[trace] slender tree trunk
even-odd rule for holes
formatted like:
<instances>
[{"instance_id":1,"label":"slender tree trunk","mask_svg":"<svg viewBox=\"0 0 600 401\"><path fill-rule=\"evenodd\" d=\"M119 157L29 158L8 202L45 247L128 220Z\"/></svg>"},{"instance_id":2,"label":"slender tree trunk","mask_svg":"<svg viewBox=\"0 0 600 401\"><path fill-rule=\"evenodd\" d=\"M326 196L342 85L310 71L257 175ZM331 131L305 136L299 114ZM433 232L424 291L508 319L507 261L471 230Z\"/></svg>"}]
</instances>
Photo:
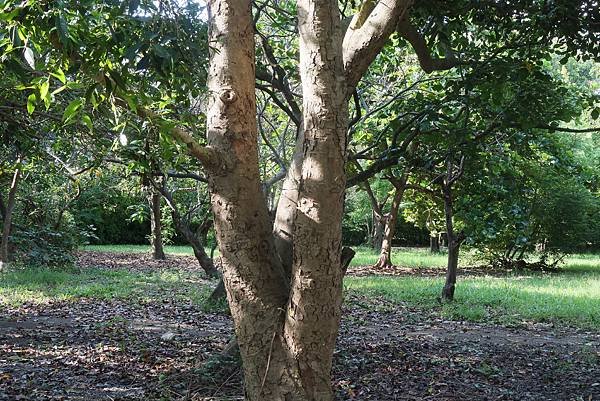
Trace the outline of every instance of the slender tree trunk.
<instances>
[{"instance_id":1,"label":"slender tree trunk","mask_svg":"<svg viewBox=\"0 0 600 401\"><path fill-rule=\"evenodd\" d=\"M203 242L190 228L183 220L178 207L174 200L171 192L164 187L156 186L152 186L165 200L170 209L174 225L177 232L181 234L192 248L195 256L200 265L209 277L219 277L218 271L215 267L212 259L206 253L204 249Z\"/></svg>"},{"instance_id":2,"label":"slender tree trunk","mask_svg":"<svg viewBox=\"0 0 600 401\"><path fill-rule=\"evenodd\" d=\"M3 221L6 215L6 207L4 203L4 200L1 194L0 195L0 217Z\"/></svg>"},{"instance_id":3,"label":"slender tree trunk","mask_svg":"<svg viewBox=\"0 0 600 401\"><path fill-rule=\"evenodd\" d=\"M151 227L151 246L153 259L158 260L162 260L166 259L163 247L162 232L162 217L160 203L161 197L159 192L152 186L148 184L147 188L148 192L148 202L150 207Z\"/></svg>"},{"instance_id":4,"label":"slender tree trunk","mask_svg":"<svg viewBox=\"0 0 600 401\"><path fill-rule=\"evenodd\" d=\"M456 239L450 240L449 238L448 255L448 262L446 278L445 284L442 291L442 299L446 301L453 301L454 295L457 276L458 266L458 262L460 246L460 242Z\"/></svg>"},{"instance_id":5,"label":"slender tree trunk","mask_svg":"<svg viewBox=\"0 0 600 401\"><path fill-rule=\"evenodd\" d=\"M392 243L395 233L400 204L401 204L408 177L405 173L402 178L394 183L395 189L390 211L385 220L385 226L383 239L380 250L380 255L374 267L384 269L393 267L393 263L391 257Z\"/></svg>"},{"instance_id":6,"label":"slender tree trunk","mask_svg":"<svg viewBox=\"0 0 600 401\"><path fill-rule=\"evenodd\" d=\"M435 234L437 235L430 235L430 252L433 253L439 253L440 251L440 245L439 238L439 234Z\"/></svg>"},{"instance_id":7,"label":"slender tree trunk","mask_svg":"<svg viewBox=\"0 0 600 401\"><path fill-rule=\"evenodd\" d=\"M15 170L9 191L6 206L5 206L3 223L2 236L0 244L0 271L10 262L9 247L9 242L12 223L12 219L14 208L16 201L16 194L21 174L20 165L21 161L19 157Z\"/></svg>"},{"instance_id":8,"label":"slender tree trunk","mask_svg":"<svg viewBox=\"0 0 600 401\"><path fill-rule=\"evenodd\" d=\"M461 233L457 234L454 230L454 205L452 195L452 186L457 179L462 175L464 158L463 157L458 173L453 174L454 164L448 160L448 170L445 181L442 187L444 198L444 212L446 219L446 232L448 239L448 268L446 272L446 282L442 291L442 300L446 301L450 301L454 300L454 290L456 286L456 277L458 270L458 256L460 249L460 245L463 239Z\"/></svg>"},{"instance_id":9,"label":"slender tree trunk","mask_svg":"<svg viewBox=\"0 0 600 401\"><path fill-rule=\"evenodd\" d=\"M304 139L304 128L302 125L298 128L296 143L292 160L282 186L280 196L278 202L273 225L273 231L275 238L275 243L276 249L287 277L290 279L293 260L293 242L294 220L298 199L298 188L301 175L302 165L304 155L303 151Z\"/></svg>"}]
</instances>

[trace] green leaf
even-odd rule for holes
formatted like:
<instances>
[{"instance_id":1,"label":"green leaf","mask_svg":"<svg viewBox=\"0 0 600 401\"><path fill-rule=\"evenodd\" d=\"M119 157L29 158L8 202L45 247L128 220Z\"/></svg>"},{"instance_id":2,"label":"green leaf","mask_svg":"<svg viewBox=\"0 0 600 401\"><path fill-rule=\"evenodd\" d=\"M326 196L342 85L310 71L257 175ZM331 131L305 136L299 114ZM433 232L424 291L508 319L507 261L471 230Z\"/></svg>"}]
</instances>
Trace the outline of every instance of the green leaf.
<instances>
[{"instance_id":1,"label":"green leaf","mask_svg":"<svg viewBox=\"0 0 600 401\"><path fill-rule=\"evenodd\" d=\"M27 63L31 68L31 69L35 69L35 57L32 49L28 47L25 47L24 49L24 53L23 53L25 60Z\"/></svg>"},{"instance_id":2,"label":"green leaf","mask_svg":"<svg viewBox=\"0 0 600 401\"><path fill-rule=\"evenodd\" d=\"M58 68L56 72L50 74L59 80L63 85L66 84L66 77L64 71L61 70L63 69Z\"/></svg>"},{"instance_id":3,"label":"green leaf","mask_svg":"<svg viewBox=\"0 0 600 401\"><path fill-rule=\"evenodd\" d=\"M81 107L83 103L81 99L75 99L67 106L63 114L63 121L66 122L70 121Z\"/></svg>"},{"instance_id":4,"label":"green leaf","mask_svg":"<svg viewBox=\"0 0 600 401\"><path fill-rule=\"evenodd\" d=\"M91 119L89 115L85 114L83 114L81 118L82 121L91 132L93 129L93 124Z\"/></svg>"},{"instance_id":5,"label":"green leaf","mask_svg":"<svg viewBox=\"0 0 600 401\"><path fill-rule=\"evenodd\" d=\"M40 92L40 98L43 99L47 97L49 89L49 81L44 81L40 86L39 90Z\"/></svg>"},{"instance_id":6,"label":"green leaf","mask_svg":"<svg viewBox=\"0 0 600 401\"><path fill-rule=\"evenodd\" d=\"M63 45L67 46L70 44L68 28L68 25L63 15L64 14L59 14L56 19L55 23L59 36L60 40Z\"/></svg>"},{"instance_id":7,"label":"green leaf","mask_svg":"<svg viewBox=\"0 0 600 401\"><path fill-rule=\"evenodd\" d=\"M67 86L65 85L62 86L54 90L54 91L50 94L54 96L55 95L65 90L66 88L67 90Z\"/></svg>"},{"instance_id":8,"label":"green leaf","mask_svg":"<svg viewBox=\"0 0 600 401\"><path fill-rule=\"evenodd\" d=\"M600 115L600 108L596 107L598 108L593 109L591 113L591 115L592 119L597 120Z\"/></svg>"},{"instance_id":9,"label":"green leaf","mask_svg":"<svg viewBox=\"0 0 600 401\"><path fill-rule=\"evenodd\" d=\"M36 106L36 95L33 93L29 95L27 101L27 110L30 115L33 114L34 111Z\"/></svg>"}]
</instances>

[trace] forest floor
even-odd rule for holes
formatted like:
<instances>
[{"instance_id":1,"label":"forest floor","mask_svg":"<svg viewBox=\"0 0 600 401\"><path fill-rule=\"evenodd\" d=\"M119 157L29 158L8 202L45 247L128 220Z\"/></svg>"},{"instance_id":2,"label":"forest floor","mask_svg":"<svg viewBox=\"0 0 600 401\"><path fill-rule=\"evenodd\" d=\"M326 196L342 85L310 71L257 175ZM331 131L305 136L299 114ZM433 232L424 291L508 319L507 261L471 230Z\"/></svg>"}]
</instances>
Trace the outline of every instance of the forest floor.
<instances>
[{"instance_id":1,"label":"forest floor","mask_svg":"<svg viewBox=\"0 0 600 401\"><path fill-rule=\"evenodd\" d=\"M231 320L224 308L215 305L208 307L200 301L215 283L204 280L192 258L184 256L171 257L165 262L153 262L145 255L81 252L78 263L80 271L59 276L45 272L28 273L27 277L4 275L0 282L0 400L79 400L83 401L108 400L241 400L241 373L236 362L216 358L232 334ZM349 289L345 296L343 316L333 369L334 387L339 400L439 400L600 401L600 330L591 326L526 319L507 320L481 319L474 321L453 318L436 309L391 299L383 295ZM436 273L399 269L397 275ZM370 273L364 268L350 268L349 275ZM356 284L361 277L350 277L350 282ZM467 274L484 274L474 269Z\"/></svg>"}]
</instances>

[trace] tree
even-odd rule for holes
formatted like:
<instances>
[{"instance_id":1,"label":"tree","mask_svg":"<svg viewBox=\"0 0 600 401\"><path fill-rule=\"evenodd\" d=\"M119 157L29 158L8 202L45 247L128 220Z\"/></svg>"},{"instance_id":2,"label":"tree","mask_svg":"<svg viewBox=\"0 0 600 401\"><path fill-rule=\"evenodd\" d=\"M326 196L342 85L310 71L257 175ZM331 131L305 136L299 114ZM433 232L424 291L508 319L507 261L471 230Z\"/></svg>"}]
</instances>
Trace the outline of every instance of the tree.
<instances>
[{"instance_id":1,"label":"tree","mask_svg":"<svg viewBox=\"0 0 600 401\"><path fill-rule=\"evenodd\" d=\"M189 130L197 119L171 118L178 101L185 102L185 96L167 97L168 101L152 98L152 94L165 95L162 86L147 85L148 94L133 96L126 81L140 76L129 72L130 64L122 62L123 44L113 36L114 26L101 32L106 44L99 52L93 50L98 38L90 38L85 29L80 29L77 45L59 36L61 43L54 46L85 67L79 69L97 85L91 93L100 95L99 88L109 92L106 100L115 108L124 109L159 127L162 134L174 139L202 164L208 176L225 283L243 361L247 399L252 400L332 400L330 369L340 315L342 269L341 224L346 177L348 101L366 70L396 28L415 48L424 70L445 69L462 62L450 52L441 61L431 53L408 17L409 1L384 0L371 7L365 2L344 32L337 2L297 1L302 105L301 115L290 108L299 125L294 155L284 183L273 228L262 190L258 160L255 91L254 23L248 0L212 0L209 4L211 54L208 73L207 136L205 145ZM459 51L476 46L483 39L470 34L482 27L499 27L499 32L485 30L484 43L504 43L511 39L521 45L530 39L562 37L559 45L577 45L584 40L563 35L562 14L549 19L530 20L545 10L521 1L500 13L492 12L501 6L493 2L480 10L479 5L465 1L449 6L442 2L413 8L416 20L434 28L426 33L441 53L449 44L447 38L461 38ZM161 48L152 43L152 54L162 60L170 61ZM112 13L98 21L123 18L127 22L137 21L123 17L112 8ZM530 35L514 36L520 24L528 26ZM365 174L378 173L388 161L383 161ZM35 14L26 18L48 28L47 20L37 21ZM386 155L395 164L399 148ZM33 30L42 37L51 29ZM476 50L472 55L474 65L480 62ZM275 64L273 77L278 78L279 72ZM503 54L515 50L510 48L498 52Z\"/></svg>"}]
</instances>

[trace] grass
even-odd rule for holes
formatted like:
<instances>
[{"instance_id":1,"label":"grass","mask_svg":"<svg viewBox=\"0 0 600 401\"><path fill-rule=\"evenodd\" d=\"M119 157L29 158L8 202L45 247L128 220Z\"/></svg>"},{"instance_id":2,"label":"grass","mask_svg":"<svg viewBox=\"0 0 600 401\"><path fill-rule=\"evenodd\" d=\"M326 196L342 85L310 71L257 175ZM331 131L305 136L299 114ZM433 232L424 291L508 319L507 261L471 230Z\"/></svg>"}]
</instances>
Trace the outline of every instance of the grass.
<instances>
[{"instance_id":1,"label":"grass","mask_svg":"<svg viewBox=\"0 0 600 401\"><path fill-rule=\"evenodd\" d=\"M151 253L151 248L147 245L88 245L81 248L84 250L102 252L131 253ZM168 245L164 247L165 253L173 255L186 255L193 256L193 251L191 247L185 246ZM206 253L210 254L210 249L206 249Z\"/></svg>"},{"instance_id":2,"label":"grass","mask_svg":"<svg viewBox=\"0 0 600 401\"><path fill-rule=\"evenodd\" d=\"M441 305L437 299L443 285L443 277L348 277L345 281L346 290L365 296L378 296L395 303L432 311L445 318L451 319L477 321L489 321L509 325L531 322L545 322L591 329L600 329L600 255L576 255L566 260L562 272L550 274L536 273L517 274L500 277L488 276L458 278L454 303Z\"/></svg>"},{"instance_id":3,"label":"grass","mask_svg":"<svg viewBox=\"0 0 600 401\"><path fill-rule=\"evenodd\" d=\"M442 253L436 254L431 254L427 249L419 248L404 248L393 250L392 257L395 263L407 267L444 267L446 264L446 255ZM85 250L101 252L134 253L150 253L151 249L148 245L88 245L82 248ZM352 248L357 252L351 263L352 266L361 266L374 264L378 260L379 253L371 248L362 246ZM165 246L164 249L167 254L176 255L188 255L193 256L192 248L188 246ZM210 254L210 249L206 249L206 253ZM217 249L214 254L219 254Z\"/></svg>"},{"instance_id":4,"label":"grass","mask_svg":"<svg viewBox=\"0 0 600 401\"><path fill-rule=\"evenodd\" d=\"M347 277L344 284L347 292L368 297L381 297L397 305L404 305L433 313L448 319L492 322L509 325L518 325L528 322L546 322L592 329L600 329L600 255L578 254L567 258L561 272L549 274L537 273L516 274L504 276L475 276L459 277L454 303L441 305L437 300L443 283L442 275L446 260L444 254L432 255L425 250L413 249L394 250L393 260L399 265L411 267L440 267L440 277L392 276ZM203 304L211 288L201 278L201 274L182 270L137 272L123 270L92 269L80 271L60 271L45 269L22 269L0 273L0 305L17 305L27 302L46 302L57 299L74 300L79 297L105 298L119 298L156 300L171 297ZM149 252L148 246L89 246L84 249L98 251L125 252ZM353 264L362 265L375 263L378 254L367 248L358 248ZM175 255L192 255L191 247L168 246L165 252Z\"/></svg>"},{"instance_id":5,"label":"grass","mask_svg":"<svg viewBox=\"0 0 600 401\"><path fill-rule=\"evenodd\" d=\"M105 299L119 298L124 299L133 299L141 301L159 301L163 299L175 297L184 301L202 304L208 296L210 289L200 277L200 273L192 273L185 271L132 272L124 269L112 270L91 268L81 271L71 270L65 271L36 268L23 268L0 273L0 305L18 306L26 302L35 303L44 303L54 300L72 300L82 297Z\"/></svg>"}]
</instances>

